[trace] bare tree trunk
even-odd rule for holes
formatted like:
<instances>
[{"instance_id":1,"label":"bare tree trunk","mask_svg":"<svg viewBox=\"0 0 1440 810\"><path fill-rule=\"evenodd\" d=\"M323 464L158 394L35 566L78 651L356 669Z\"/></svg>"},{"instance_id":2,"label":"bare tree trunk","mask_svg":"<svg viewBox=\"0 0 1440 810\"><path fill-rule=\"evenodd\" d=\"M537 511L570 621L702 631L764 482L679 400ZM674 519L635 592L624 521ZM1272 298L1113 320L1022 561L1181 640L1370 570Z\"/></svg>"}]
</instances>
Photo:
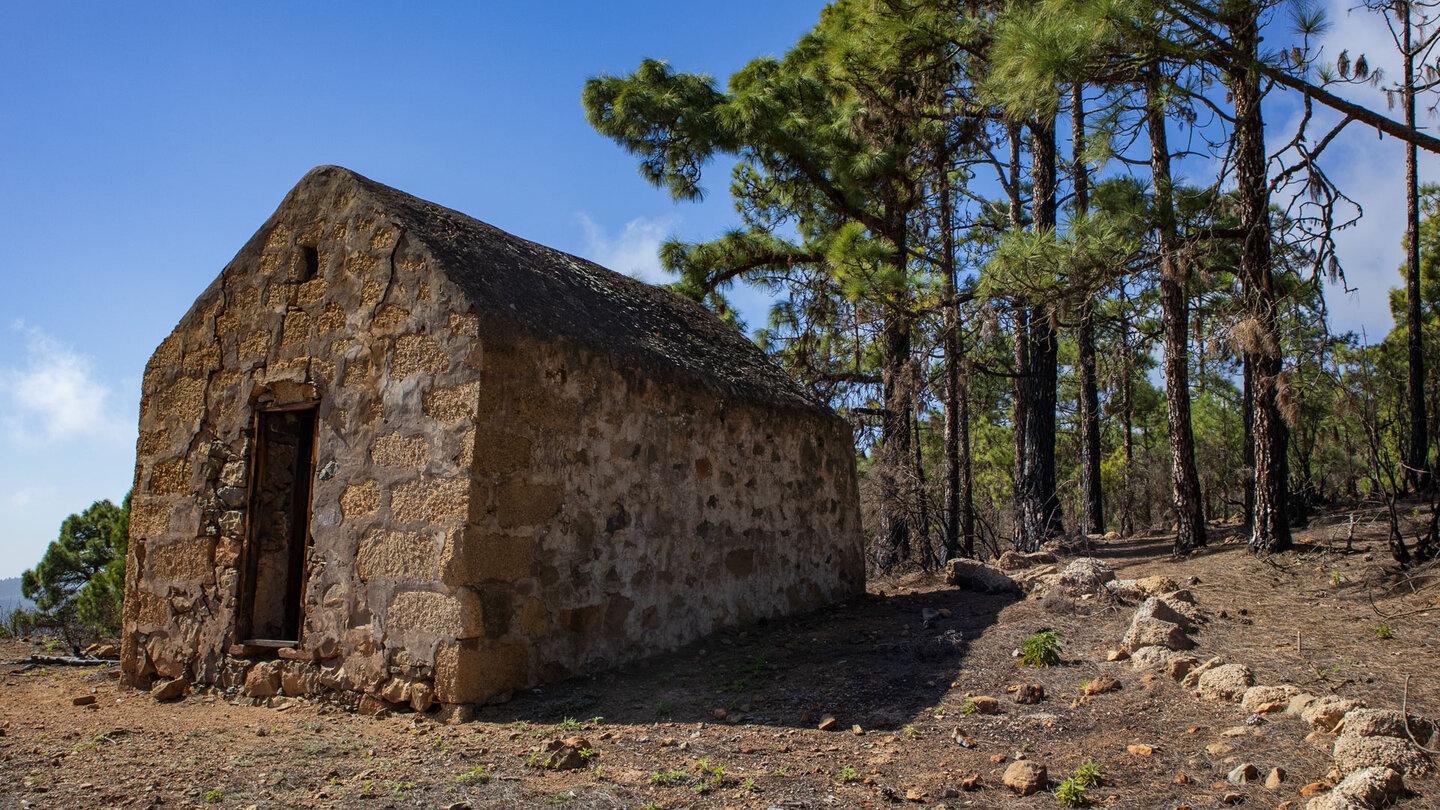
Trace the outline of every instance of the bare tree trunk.
<instances>
[{"instance_id":1,"label":"bare tree trunk","mask_svg":"<svg viewBox=\"0 0 1440 810\"><path fill-rule=\"evenodd\" d=\"M1242 353L1242 406L1243 426L1242 449L1242 481L1244 492L1243 501L1244 507L1243 526L1248 532L1253 528L1255 507L1255 485L1254 394L1254 355L1246 348Z\"/></svg>"},{"instance_id":2,"label":"bare tree trunk","mask_svg":"<svg viewBox=\"0 0 1440 810\"><path fill-rule=\"evenodd\" d=\"M1409 443L1406 455L1406 482L1416 490L1428 483L1429 475L1427 426L1424 386L1425 382L1420 276L1417 150L1414 143L1406 143L1407 258L1406 275L1407 309L1406 313L1407 339ZM1396 11L1404 17L1401 21L1404 64L1404 86L1403 91L1406 127L1414 130L1416 122L1416 108L1414 66L1415 53L1412 44L1411 2L1400 0L1396 5Z\"/></svg>"},{"instance_id":3,"label":"bare tree trunk","mask_svg":"<svg viewBox=\"0 0 1440 810\"><path fill-rule=\"evenodd\" d=\"M1028 314L1028 362L1019 378L1022 396L1026 400L1027 418L1024 426L1017 497L1017 544L1021 549L1035 550L1047 539L1063 531L1063 523L1056 491L1055 447L1058 370L1058 337L1053 302L1031 303ZM1057 216L1057 185L1055 128L1053 119L1031 123L1032 142L1033 228L1053 233Z\"/></svg>"},{"instance_id":4,"label":"bare tree trunk","mask_svg":"<svg viewBox=\"0 0 1440 810\"><path fill-rule=\"evenodd\" d=\"M1189 278L1189 263L1180 255L1174 208L1170 161L1162 98L1160 94L1158 68L1151 66L1146 78L1147 125L1151 142L1151 160L1161 261L1160 286L1165 338L1166 397L1172 473L1172 492L1178 528L1173 546L1175 554L1184 554L1207 543L1202 495L1196 467L1190 409L1188 331L1189 300L1186 288Z\"/></svg>"},{"instance_id":5,"label":"bare tree trunk","mask_svg":"<svg viewBox=\"0 0 1440 810\"><path fill-rule=\"evenodd\" d=\"M1123 509L1121 519L1121 533L1125 536L1132 536L1135 530L1134 517L1134 465L1133 428L1133 350L1131 344L1131 332L1128 312L1122 310L1121 321L1122 352L1124 353L1123 376L1121 386L1122 410L1123 446L1125 462L1125 480Z\"/></svg>"},{"instance_id":6,"label":"bare tree trunk","mask_svg":"<svg viewBox=\"0 0 1440 810\"><path fill-rule=\"evenodd\" d=\"M968 425L962 425L961 385L960 308L954 251L953 219L948 172L950 155L948 147L941 151L937 173L939 192L942 272L946 302L944 310L944 357L945 369L944 460L945 501L944 516L944 551L947 559L959 556L961 552L961 443L968 443Z\"/></svg>"},{"instance_id":7,"label":"bare tree trunk","mask_svg":"<svg viewBox=\"0 0 1440 810\"><path fill-rule=\"evenodd\" d=\"M958 427L960 432L959 441L961 481L960 510L960 529L964 556L973 558L975 554L975 517L973 495L973 473L970 431L970 414L968 398L969 370L963 331L957 328L955 336L955 343L961 366L960 386L957 398L959 409Z\"/></svg>"},{"instance_id":8,"label":"bare tree trunk","mask_svg":"<svg viewBox=\"0 0 1440 810\"><path fill-rule=\"evenodd\" d=\"M1088 295L1082 303L1077 333L1080 386L1081 466L1080 477L1082 514L1081 518L1082 532L1098 534L1106 532L1101 475L1101 437L1098 382L1094 328L1094 303ZM1075 205L1077 212L1088 215L1088 171L1084 157L1086 129L1082 83L1072 85L1072 147Z\"/></svg>"},{"instance_id":9,"label":"bare tree trunk","mask_svg":"<svg viewBox=\"0 0 1440 810\"><path fill-rule=\"evenodd\" d=\"M1279 552L1291 547L1288 502L1288 430L1278 407L1279 388L1282 384L1283 356L1276 327L1276 293L1272 271L1269 193L1259 72L1235 66L1230 77L1235 110L1235 143L1237 190L1245 235L1240 270L1249 290L1244 302L1246 314L1252 323L1255 356L1254 425L1256 457L1255 512L1250 547L1254 552ZM1258 59L1260 4L1250 2L1240 5L1230 23L1230 41L1253 62Z\"/></svg>"},{"instance_id":10,"label":"bare tree trunk","mask_svg":"<svg viewBox=\"0 0 1440 810\"><path fill-rule=\"evenodd\" d=\"M882 541L877 563L882 568L888 568L910 556L910 535L900 477L908 463L910 443L909 393L903 379L911 348L911 334L908 320L892 312L886 321L882 337L882 385L884 404L882 427L880 469L881 483L880 532Z\"/></svg>"},{"instance_id":11,"label":"bare tree trunk","mask_svg":"<svg viewBox=\"0 0 1440 810\"><path fill-rule=\"evenodd\" d=\"M919 410L917 407L914 411L914 421L912 439L914 450L914 471L913 475L919 537L919 551L921 567L929 571L934 561L934 556L929 527L929 509L924 468L923 448L924 444L921 434L921 423Z\"/></svg>"}]
</instances>

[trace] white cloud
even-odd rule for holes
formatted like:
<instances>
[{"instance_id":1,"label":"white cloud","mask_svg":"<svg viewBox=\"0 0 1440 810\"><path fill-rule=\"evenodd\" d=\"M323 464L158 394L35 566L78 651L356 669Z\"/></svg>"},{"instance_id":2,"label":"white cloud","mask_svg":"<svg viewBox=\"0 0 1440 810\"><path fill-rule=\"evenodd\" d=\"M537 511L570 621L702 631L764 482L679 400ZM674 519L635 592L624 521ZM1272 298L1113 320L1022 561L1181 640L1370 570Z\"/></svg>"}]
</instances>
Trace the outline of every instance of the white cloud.
<instances>
[{"instance_id":1,"label":"white cloud","mask_svg":"<svg viewBox=\"0 0 1440 810\"><path fill-rule=\"evenodd\" d=\"M588 215L581 213L576 216L584 233L584 256L612 270L639 278L652 284L669 283L676 279L661 267L658 255L661 244L668 239L676 224L673 216L656 220L640 217L629 221L618 234L612 235Z\"/></svg>"},{"instance_id":2,"label":"white cloud","mask_svg":"<svg viewBox=\"0 0 1440 810\"><path fill-rule=\"evenodd\" d=\"M37 328L28 328L19 322L12 328L24 334L25 352L23 366L0 368L0 388L6 404L4 420L10 440L18 444L51 444L80 440L123 441L130 436L130 427L113 410L114 397L110 387L100 380L91 359Z\"/></svg>"}]
</instances>

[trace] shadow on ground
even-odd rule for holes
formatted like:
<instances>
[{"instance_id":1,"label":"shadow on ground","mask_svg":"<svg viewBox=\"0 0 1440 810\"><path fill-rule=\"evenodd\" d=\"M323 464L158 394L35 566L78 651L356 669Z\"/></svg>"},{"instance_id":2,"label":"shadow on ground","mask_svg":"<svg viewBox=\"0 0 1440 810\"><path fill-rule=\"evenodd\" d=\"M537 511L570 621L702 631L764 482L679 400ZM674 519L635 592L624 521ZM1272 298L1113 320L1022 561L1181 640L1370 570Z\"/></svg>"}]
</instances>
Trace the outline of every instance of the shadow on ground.
<instances>
[{"instance_id":1,"label":"shadow on ground","mask_svg":"<svg viewBox=\"0 0 1440 810\"><path fill-rule=\"evenodd\" d=\"M972 642L997 621L1000 611L1017 599L1016 595L988 595L957 589L942 590L887 596L869 594L804 615L719 631L674 651L593 676L576 678L517 693L509 703L481 708L477 718L491 722L561 723L568 717L582 722L598 715L608 723L645 724L655 722L762 725L813 729L827 714L870 728L901 728L922 711L939 703L964 665ZM923 620L925 610L947 610L950 615Z\"/></svg>"}]
</instances>

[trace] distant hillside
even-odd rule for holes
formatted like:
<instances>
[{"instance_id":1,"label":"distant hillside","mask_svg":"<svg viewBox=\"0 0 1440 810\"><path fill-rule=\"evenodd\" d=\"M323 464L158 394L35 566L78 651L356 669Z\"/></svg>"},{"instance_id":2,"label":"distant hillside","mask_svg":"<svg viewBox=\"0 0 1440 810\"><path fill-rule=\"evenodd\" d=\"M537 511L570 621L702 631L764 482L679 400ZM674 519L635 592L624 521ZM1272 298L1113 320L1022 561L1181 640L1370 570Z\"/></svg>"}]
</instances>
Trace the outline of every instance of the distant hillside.
<instances>
[{"instance_id":1,"label":"distant hillside","mask_svg":"<svg viewBox=\"0 0 1440 810\"><path fill-rule=\"evenodd\" d=\"M22 606L28 609L34 607L33 603L23 598L21 587L21 580L18 576L6 579L0 579L0 609L7 613L15 607Z\"/></svg>"}]
</instances>

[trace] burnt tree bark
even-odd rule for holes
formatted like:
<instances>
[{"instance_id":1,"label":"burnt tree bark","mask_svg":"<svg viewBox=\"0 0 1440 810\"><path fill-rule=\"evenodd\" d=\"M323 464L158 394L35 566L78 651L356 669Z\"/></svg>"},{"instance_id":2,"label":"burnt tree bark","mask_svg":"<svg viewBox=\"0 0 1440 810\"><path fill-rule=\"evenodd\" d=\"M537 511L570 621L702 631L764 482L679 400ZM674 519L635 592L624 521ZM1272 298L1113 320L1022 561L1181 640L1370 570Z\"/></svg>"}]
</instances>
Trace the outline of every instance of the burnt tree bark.
<instances>
[{"instance_id":1,"label":"burnt tree bark","mask_svg":"<svg viewBox=\"0 0 1440 810\"><path fill-rule=\"evenodd\" d=\"M1016 545L1023 550L1035 550L1047 539L1063 531L1055 474L1056 394L1058 378L1058 335L1053 302L1029 302L1026 307L1025 360L1017 379L1017 388L1026 413L1021 432L1017 436L1017 463ZM1057 184L1055 128L1053 119L1030 122L1032 138L1032 226L1037 232L1054 232L1057 214Z\"/></svg>"},{"instance_id":2,"label":"burnt tree bark","mask_svg":"<svg viewBox=\"0 0 1440 810\"><path fill-rule=\"evenodd\" d=\"M1077 333L1080 392L1081 469L1080 474L1082 532L1098 534L1105 533L1105 522L1101 472L1101 436L1094 322L1094 301L1087 291L1082 301ZM1080 215L1088 214L1089 175L1084 157L1086 130L1083 91L1083 85L1077 83L1072 86L1072 153L1075 208Z\"/></svg>"},{"instance_id":3,"label":"burnt tree bark","mask_svg":"<svg viewBox=\"0 0 1440 810\"><path fill-rule=\"evenodd\" d=\"M1238 4L1228 24L1232 46L1246 57L1241 64L1232 64L1228 70L1235 112L1234 150L1241 225L1244 236L1240 271L1246 290L1243 304L1251 328L1250 347L1254 354L1255 513L1249 546L1252 551L1269 553L1286 550L1291 546L1288 501L1288 430L1278 406L1279 389L1282 384L1283 357L1276 328L1276 291L1273 277L1268 184L1261 85L1258 57L1260 4L1249 2Z\"/></svg>"},{"instance_id":4,"label":"burnt tree bark","mask_svg":"<svg viewBox=\"0 0 1440 810\"><path fill-rule=\"evenodd\" d=\"M1188 261L1180 254L1174 205L1170 158L1158 67L1150 66L1145 81L1147 126L1151 143L1151 166L1155 197L1156 225L1161 260L1160 287L1164 326L1166 398L1172 473L1172 491L1177 527L1173 548L1177 555L1207 544L1203 500L1196 466L1191 418L1188 372L1189 354L1189 301L1187 287L1190 275Z\"/></svg>"},{"instance_id":5,"label":"burnt tree bark","mask_svg":"<svg viewBox=\"0 0 1440 810\"><path fill-rule=\"evenodd\" d=\"M1406 266L1407 384L1409 441L1406 456L1406 482L1417 489L1427 484L1429 479L1428 446L1425 394L1425 382L1420 278L1417 146L1412 142L1406 144L1407 261ZM1416 124L1415 51L1413 46L1410 7L1408 0L1401 0L1394 5L1401 16L1402 49L1404 62L1403 99L1406 126L1413 130Z\"/></svg>"}]
</instances>

